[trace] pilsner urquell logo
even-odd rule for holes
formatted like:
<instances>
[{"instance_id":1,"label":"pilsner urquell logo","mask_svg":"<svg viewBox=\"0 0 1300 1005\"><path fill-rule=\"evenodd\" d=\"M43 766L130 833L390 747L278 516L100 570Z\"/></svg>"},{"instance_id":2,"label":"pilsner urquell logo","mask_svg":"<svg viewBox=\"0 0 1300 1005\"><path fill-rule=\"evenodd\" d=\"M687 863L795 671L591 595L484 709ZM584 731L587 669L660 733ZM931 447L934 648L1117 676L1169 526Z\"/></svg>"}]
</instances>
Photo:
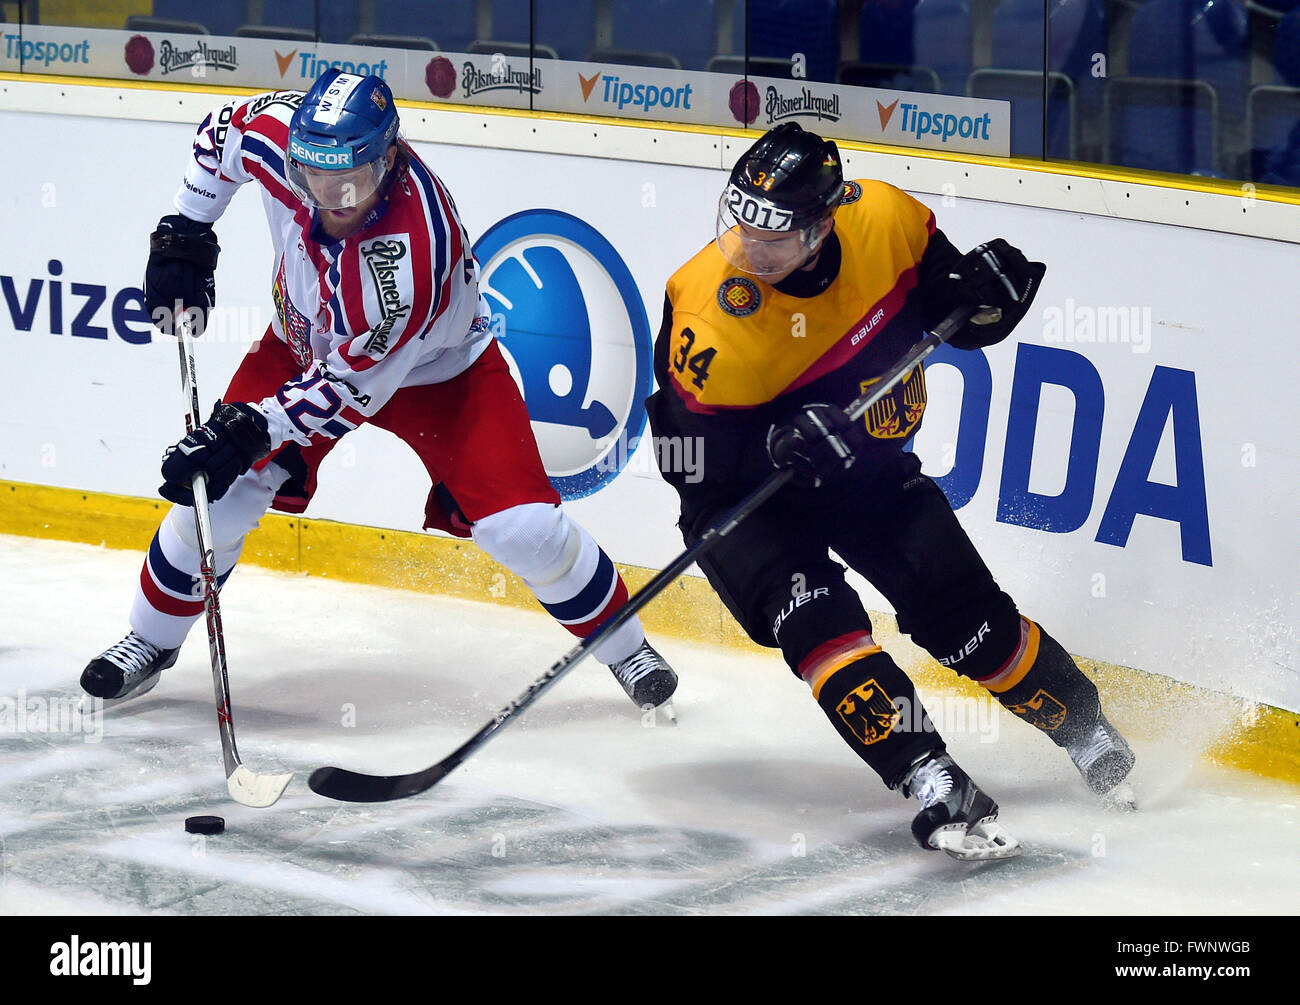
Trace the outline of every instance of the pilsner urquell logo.
<instances>
[{"instance_id":1,"label":"pilsner urquell logo","mask_svg":"<svg viewBox=\"0 0 1300 1005\"><path fill-rule=\"evenodd\" d=\"M232 45L226 48L210 47L199 41L194 48L181 49L165 38L160 45L159 54L160 71L162 75L179 70L201 66L207 68L233 70L238 68L236 46Z\"/></svg>"},{"instance_id":2,"label":"pilsner urquell logo","mask_svg":"<svg viewBox=\"0 0 1300 1005\"><path fill-rule=\"evenodd\" d=\"M536 66L530 71L516 69L504 63L501 72L484 71L469 60L463 64L462 79L462 88L466 98L489 91L510 90L522 93L538 94L542 91L541 68Z\"/></svg>"},{"instance_id":3,"label":"pilsner urquell logo","mask_svg":"<svg viewBox=\"0 0 1300 1005\"><path fill-rule=\"evenodd\" d=\"M805 87L798 94L791 96L784 95L774 86L769 85L767 89L765 109L768 124L795 117L813 118L835 122L841 118L839 93L826 97L816 95Z\"/></svg>"}]
</instances>

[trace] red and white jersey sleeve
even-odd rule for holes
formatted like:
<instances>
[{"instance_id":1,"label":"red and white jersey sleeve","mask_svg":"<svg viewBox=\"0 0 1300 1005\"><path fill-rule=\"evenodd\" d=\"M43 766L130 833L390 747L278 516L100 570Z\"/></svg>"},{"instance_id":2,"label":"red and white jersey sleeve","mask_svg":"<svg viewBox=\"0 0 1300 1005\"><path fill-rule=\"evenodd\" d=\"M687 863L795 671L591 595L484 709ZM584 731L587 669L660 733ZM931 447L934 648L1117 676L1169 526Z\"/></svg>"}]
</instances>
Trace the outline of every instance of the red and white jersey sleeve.
<instances>
[{"instance_id":1,"label":"red and white jersey sleeve","mask_svg":"<svg viewBox=\"0 0 1300 1005\"><path fill-rule=\"evenodd\" d=\"M220 217L239 186L250 181L259 181L265 193L291 213L300 205L285 180L285 153L289 122L303 95L295 91L276 91L228 102L213 110L197 128L184 180L173 201L177 211L194 220L213 222Z\"/></svg>"},{"instance_id":2,"label":"red and white jersey sleeve","mask_svg":"<svg viewBox=\"0 0 1300 1005\"><path fill-rule=\"evenodd\" d=\"M178 210L193 219L216 221L241 183L259 182L277 259L272 280L275 334L288 344L303 368L303 375L257 405L267 415L273 449L291 440L307 446L317 437L340 437L373 415L402 387L440 383L460 374L477 359L491 339L487 305L479 296L477 263L453 202L442 183L401 140L410 163L360 232L338 242L316 227L312 213L293 194L284 177L289 121L302 96L299 92L272 92L219 107L200 125L185 180L174 201Z\"/></svg>"},{"instance_id":3,"label":"red and white jersey sleeve","mask_svg":"<svg viewBox=\"0 0 1300 1005\"><path fill-rule=\"evenodd\" d=\"M273 446L291 439L307 446L315 436L338 437L376 413L402 387L440 383L460 374L477 359L491 339L487 306L478 293L478 271L465 230L442 183L413 155L407 172L393 185L383 212L357 234L337 243L306 241L285 250L286 291L291 298L303 285L292 280L295 269L311 273L312 291L320 307L311 332L312 358L301 381L284 385L274 398L260 403L268 416Z\"/></svg>"}]
</instances>

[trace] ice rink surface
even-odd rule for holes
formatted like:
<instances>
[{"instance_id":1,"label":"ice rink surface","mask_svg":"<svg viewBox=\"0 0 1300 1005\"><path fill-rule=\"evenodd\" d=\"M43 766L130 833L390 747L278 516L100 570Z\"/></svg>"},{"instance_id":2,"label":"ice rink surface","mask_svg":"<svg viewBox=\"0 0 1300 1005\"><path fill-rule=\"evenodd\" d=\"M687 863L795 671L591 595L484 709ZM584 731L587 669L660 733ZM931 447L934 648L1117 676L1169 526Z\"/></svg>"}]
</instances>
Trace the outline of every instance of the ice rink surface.
<instances>
[{"instance_id":1,"label":"ice rink surface","mask_svg":"<svg viewBox=\"0 0 1300 1005\"><path fill-rule=\"evenodd\" d=\"M969 866L915 846L908 827L916 805L889 791L848 750L780 658L655 638L680 675L676 727L635 710L605 668L589 660L573 670L526 714L436 788L406 801L371 805L332 804L306 788L310 771L326 763L387 774L425 767L458 746L572 646L572 638L540 613L241 568L222 592L235 724L241 756L253 770L298 772L279 804L259 811L229 801L222 774L206 637L201 624L154 692L93 719L50 722L78 694L77 679L87 660L123 635L140 554L0 535L0 914L179 914L1294 914L1300 881L1300 788L1204 765L1198 752L1217 727L1189 708L1184 721L1135 738L1138 813L1107 812L1089 795L1064 753L1004 712L944 733L957 759L1002 805L1001 819L1026 848L1020 859ZM227 832L206 839L183 832L185 816L224 815Z\"/></svg>"}]
</instances>

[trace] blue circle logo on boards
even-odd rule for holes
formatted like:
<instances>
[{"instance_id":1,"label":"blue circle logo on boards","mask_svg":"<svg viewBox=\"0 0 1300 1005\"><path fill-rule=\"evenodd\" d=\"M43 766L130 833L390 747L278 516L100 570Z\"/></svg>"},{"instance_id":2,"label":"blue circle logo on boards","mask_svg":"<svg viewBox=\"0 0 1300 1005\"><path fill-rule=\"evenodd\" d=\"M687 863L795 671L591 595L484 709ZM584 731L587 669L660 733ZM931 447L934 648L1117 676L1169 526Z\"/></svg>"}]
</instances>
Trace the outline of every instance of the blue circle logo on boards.
<instances>
[{"instance_id":1,"label":"blue circle logo on boards","mask_svg":"<svg viewBox=\"0 0 1300 1005\"><path fill-rule=\"evenodd\" d=\"M646 311L630 271L612 245L597 230L577 217L556 210L536 209L513 214L490 227L473 247L480 266L480 289L492 310L492 326L525 399L546 472L565 500L593 494L620 472L646 425L645 400L652 389L651 336Z\"/></svg>"}]
</instances>

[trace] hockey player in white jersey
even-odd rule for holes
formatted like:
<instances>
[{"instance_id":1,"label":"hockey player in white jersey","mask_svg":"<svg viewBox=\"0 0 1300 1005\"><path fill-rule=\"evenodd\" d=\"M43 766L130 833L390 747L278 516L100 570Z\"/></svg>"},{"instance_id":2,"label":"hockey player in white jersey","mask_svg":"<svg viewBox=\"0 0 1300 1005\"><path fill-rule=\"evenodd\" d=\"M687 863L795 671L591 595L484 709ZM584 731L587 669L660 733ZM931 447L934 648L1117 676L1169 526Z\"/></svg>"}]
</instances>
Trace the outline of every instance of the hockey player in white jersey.
<instances>
[{"instance_id":1,"label":"hockey player in white jersey","mask_svg":"<svg viewBox=\"0 0 1300 1005\"><path fill-rule=\"evenodd\" d=\"M576 636L587 637L628 598L627 589L611 560L587 533L566 515L541 463L526 408L488 325L470 242L446 188L402 138L391 91L382 79L327 70L308 92L273 92L224 104L199 125L186 178L152 237L144 289L147 309L165 331L179 310L191 311L199 331L215 301L214 271L219 247L212 228L241 184L258 186L275 246L274 323L249 351L208 421L165 453L161 494L175 504L153 538L137 585L127 636L90 662L80 679L86 693L119 700L151 690L202 612L191 481L201 471L208 480L218 580L223 583L238 559L245 537L268 508L300 514L313 496L319 464L341 437L366 422L395 433L416 451L432 479L423 525L468 538L523 579L550 615ZM634 618L595 650L638 707L658 706L672 696L678 680Z\"/></svg>"}]
</instances>

